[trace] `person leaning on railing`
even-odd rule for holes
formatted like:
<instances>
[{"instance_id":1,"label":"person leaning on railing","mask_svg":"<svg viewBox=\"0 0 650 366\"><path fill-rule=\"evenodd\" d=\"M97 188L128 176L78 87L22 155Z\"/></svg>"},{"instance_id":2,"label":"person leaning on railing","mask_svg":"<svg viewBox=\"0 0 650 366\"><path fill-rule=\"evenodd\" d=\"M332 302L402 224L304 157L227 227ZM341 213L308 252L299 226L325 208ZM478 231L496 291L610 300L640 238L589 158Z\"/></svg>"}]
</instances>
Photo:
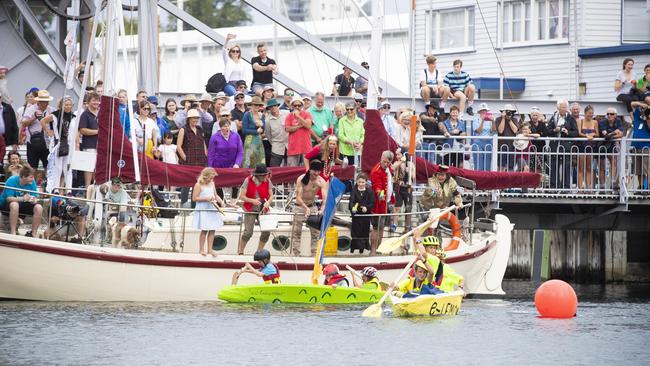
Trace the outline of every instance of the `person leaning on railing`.
<instances>
[{"instance_id":1,"label":"person leaning on railing","mask_svg":"<svg viewBox=\"0 0 650 366\"><path fill-rule=\"evenodd\" d=\"M633 113L634 117L633 124L634 125L632 146L633 146L635 155L633 172L637 177L639 190L643 190L647 195L650 176L650 141L634 141L638 139L650 139L650 109L647 104L639 102L632 102L635 109Z\"/></svg>"},{"instance_id":2,"label":"person leaning on railing","mask_svg":"<svg viewBox=\"0 0 650 366\"><path fill-rule=\"evenodd\" d=\"M43 207L37 201L38 193L35 179L34 178L34 169L29 166L24 166L20 171L19 176L13 176L8 179L0 197L0 210L4 213L9 212L10 228L10 234L15 235L16 233L19 215L33 215L32 220L32 230L27 232L24 236L32 237L36 237L42 216ZM31 192L17 191L10 188L15 188L32 191Z\"/></svg>"},{"instance_id":3,"label":"person leaning on railing","mask_svg":"<svg viewBox=\"0 0 650 366\"><path fill-rule=\"evenodd\" d=\"M550 149L552 153L550 173L550 181L551 188L560 188L569 189L571 178L571 157L569 154L573 143L570 139L578 136L578 130L576 121L567 110L568 108L568 102L564 100L557 101L557 110L548 121L547 128L547 136L551 136L557 139L550 142ZM559 173L561 168L563 174Z\"/></svg>"}]
</instances>

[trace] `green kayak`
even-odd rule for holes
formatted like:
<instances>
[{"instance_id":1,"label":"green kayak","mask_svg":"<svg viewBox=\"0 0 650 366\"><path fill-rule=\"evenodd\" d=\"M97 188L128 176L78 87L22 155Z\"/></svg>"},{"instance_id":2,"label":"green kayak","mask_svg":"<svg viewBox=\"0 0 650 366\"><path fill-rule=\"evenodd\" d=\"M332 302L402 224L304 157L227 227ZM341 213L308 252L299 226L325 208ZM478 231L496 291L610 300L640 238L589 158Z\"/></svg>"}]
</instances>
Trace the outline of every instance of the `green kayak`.
<instances>
[{"instance_id":1,"label":"green kayak","mask_svg":"<svg viewBox=\"0 0 650 366\"><path fill-rule=\"evenodd\" d=\"M227 286L221 289L218 294L218 298L224 301L235 303L290 303L307 304L311 303L330 304L354 304L375 303L385 294L381 291L357 288L342 287L332 288L332 286L304 284L261 284L259 285L245 285Z\"/></svg>"}]
</instances>

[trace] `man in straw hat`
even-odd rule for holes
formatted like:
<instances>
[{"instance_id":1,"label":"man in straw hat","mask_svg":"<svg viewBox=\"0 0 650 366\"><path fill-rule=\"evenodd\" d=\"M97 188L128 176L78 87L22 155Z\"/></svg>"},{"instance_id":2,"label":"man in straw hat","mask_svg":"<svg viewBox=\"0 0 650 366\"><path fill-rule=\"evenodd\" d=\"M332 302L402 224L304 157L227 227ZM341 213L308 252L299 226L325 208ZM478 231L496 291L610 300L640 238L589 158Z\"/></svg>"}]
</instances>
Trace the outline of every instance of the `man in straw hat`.
<instances>
[{"instance_id":1,"label":"man in straw hat","mask_svg":"<svg viewBox=\"0 0 650 366\"><path fill-rule=\"evenodd\" d=\"M188 112L191 109L195 109L199 113L200 119L200 124L209 123L213 121L213 117L205 110L201 108L201 103L194 94L187 94L180 102L181 106L183 106L183 109L178 110L174 118L174 120L179 129L184 127L186 125Z\"/></svg>"},{"instance_id":2,"label":"man in straw hat","mask_svg":"<svg viewBox=\"0 0 650 366\"><path fill-rule=\"evenodd\" d=\"M328 183L320 175L322 168L322 162L319 160L311 160L308 172L298 177L296 181L296 198L293 210L294 215L291 241L294 255L300 255L300 246L302 230L304 221L310 216L318 215L322 214L324 206L319 209L316 203L316 198L319 190L324 203L327 197ZM309 226L311 237L311 255L315 255L319 233L319 228Z\"/></svg>"},{"instance_id":3,"label":"man in straw hat","mask_svg":"<svg viewBox=\"0 0 650 366\"><path fill-rule=\"evenodd\" d=\"M258 164L250 176L246 177L240 189L239 200L243 202L244 213L244 229L238 247L238 254L243 256L246 245L252 236L254 228L255 222L259 220L258 216L267 212L273 199L273 185L269 177L269 172L265 164ZM259 241L257 250L263 249L270 236L270 231L262 231Z\"/></svg>"},{"instance_id":4,"label":"man in straw hat","mask_svg":"<svg viewBox=\"0 0 650 366\"><path fill-rule=\"evenodd\" d=\"M47 169L49 150L47 146L44 132L40 120L44 117L54 112L54 108L48 104L54 99L47 90L39 90L35 99L36 103L27 109L21 122L21 127L27 128L27 158L29 165L37 169L40 161L43 165L43 170Z\"/></svg>"}]
</instances>

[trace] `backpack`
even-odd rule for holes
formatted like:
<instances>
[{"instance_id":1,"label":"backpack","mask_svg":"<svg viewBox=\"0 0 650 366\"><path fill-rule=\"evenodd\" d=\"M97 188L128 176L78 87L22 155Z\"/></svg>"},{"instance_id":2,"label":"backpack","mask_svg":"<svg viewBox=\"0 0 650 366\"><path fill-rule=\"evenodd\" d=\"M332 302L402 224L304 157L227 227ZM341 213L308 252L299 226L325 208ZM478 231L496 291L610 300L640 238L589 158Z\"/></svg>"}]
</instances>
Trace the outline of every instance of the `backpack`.
<instances>
[{"instance_id":1,"label":"backpack","mask_svg":"<svg viewBox=\"0 0 650 366\"><path fill-rule=\"evenodd\" d=\"M217 93L223 91L224 88L227 82L225 79L224 75L221 73L216 73L209 78L205 87L206 92L209 93Z\"/></svg>"}]
</instances>

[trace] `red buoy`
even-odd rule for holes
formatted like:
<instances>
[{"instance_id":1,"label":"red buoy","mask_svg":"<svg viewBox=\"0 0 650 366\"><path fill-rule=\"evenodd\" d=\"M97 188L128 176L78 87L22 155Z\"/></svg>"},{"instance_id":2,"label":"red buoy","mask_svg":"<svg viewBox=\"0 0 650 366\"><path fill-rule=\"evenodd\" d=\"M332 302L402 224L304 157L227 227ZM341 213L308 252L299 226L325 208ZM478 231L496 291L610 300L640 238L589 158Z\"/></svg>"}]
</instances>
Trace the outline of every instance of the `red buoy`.
<instances>
[{"instance_id":1,"label":"red buoy","mask_svg":"<svg viewBox=\"0 0 650 366\"><path fill-rule=\"evenodd\" d=\"M550 280L543 283L536 291L534 301L537 310L542 317L553 318L570 318L576 316L577 306L577 296L573 288L566 282L559 280Z\"/></svg>"}]
</instances>

